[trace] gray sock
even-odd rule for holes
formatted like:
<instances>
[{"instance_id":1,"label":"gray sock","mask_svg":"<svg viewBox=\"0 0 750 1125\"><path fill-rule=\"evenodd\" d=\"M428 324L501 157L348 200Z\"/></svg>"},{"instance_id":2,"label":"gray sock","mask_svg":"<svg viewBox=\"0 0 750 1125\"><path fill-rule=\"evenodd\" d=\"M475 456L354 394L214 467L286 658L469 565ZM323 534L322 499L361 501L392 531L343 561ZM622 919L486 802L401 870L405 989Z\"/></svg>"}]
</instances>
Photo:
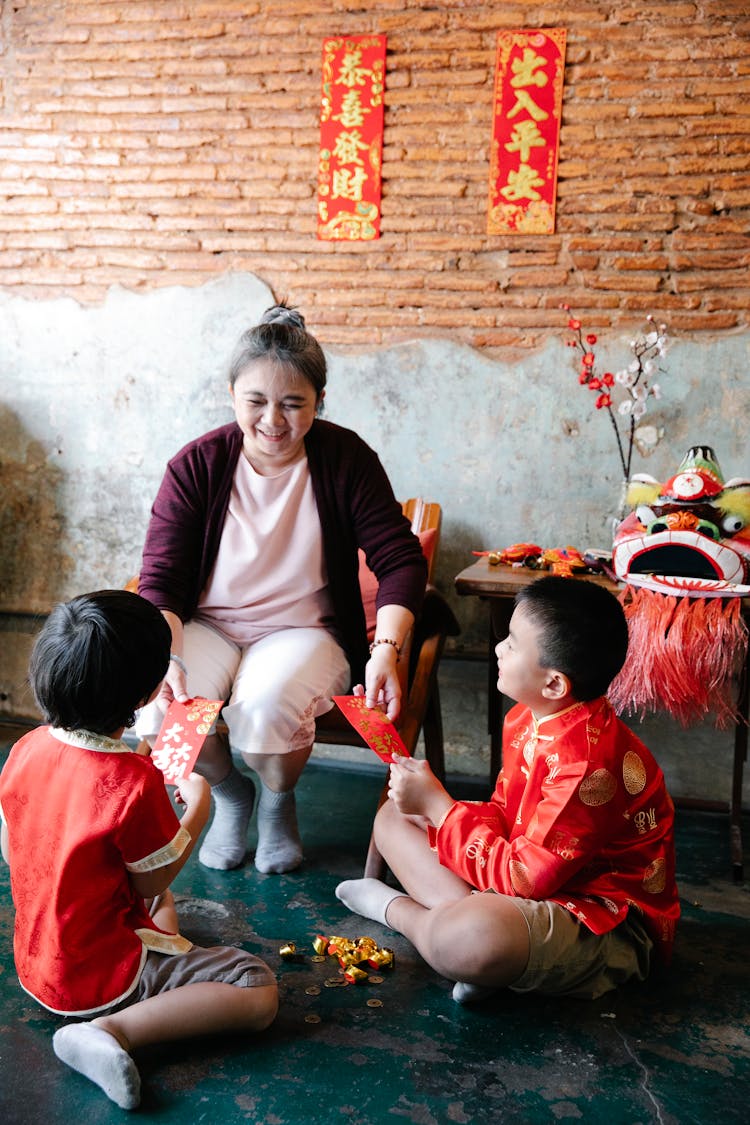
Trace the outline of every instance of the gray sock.
<instances>
[{"instance_id":1,"label":"gray sock","mask_svg":"<svg viewBox=\"0 0 750 1125\"><path fill-rule=\"evenodd\" d=\"M404 892L394 889L378 879L366 877L360 879L344 881L335 887L335 895L352 912L386 926L386 912L391 902L398 897L406 897Z\"/></svg>"},{"instance_id":2,"label":"gray sock","mask_svg":"<svg viewBox=\"0 0 750 1125\"><path fill-rule=\"evenodd\" d=\"M261 783L261 792L258 807L257 823L258 833L258 844L255 856L255 866L261 873L284 873L295 869L301 864L303 857L302 846L297 823L295 794L293 789L283 792L274 792Z\"/></svg>"},{"instance_id":3,"label":"gray sock","mask_svg":"<svg viewBox=\"0 0 750 1125\"><path fill-rule=\"evenodd\" d=\"M234 869L243 862L247 849L247 833L255 797L255 787L251 779L239 772L233 764L227 777L220 783L211 788L214 802L214 816L199 852L199 861L207 867L222 870Z\"/></svg>"},{"instance_id":4,"label":"gray sock","mask_svg":"<svg viewBox=\"0 0 750 1125\"><path fill-rule=\"evenodd\" d=\"M82 1074L100 1087L110 1099L122 1108L128 1110L136 1108L140 1101L140 1076L132 1058L108 1032L88 1022L63 1026L53 1035L53 1048L56 1056L73 1069Z\"/></svg>"}]
</instances>

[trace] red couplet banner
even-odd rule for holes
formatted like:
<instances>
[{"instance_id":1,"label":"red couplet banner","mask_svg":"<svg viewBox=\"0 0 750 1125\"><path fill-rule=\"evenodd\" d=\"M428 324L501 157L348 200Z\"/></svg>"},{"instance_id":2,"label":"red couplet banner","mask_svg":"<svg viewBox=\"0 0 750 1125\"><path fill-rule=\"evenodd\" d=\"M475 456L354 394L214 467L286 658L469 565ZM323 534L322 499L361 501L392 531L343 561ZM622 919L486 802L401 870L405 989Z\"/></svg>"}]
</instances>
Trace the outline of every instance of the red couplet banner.
<instances>
[{"instance_id":1,"label":"red couplet banner","mask_svg":"<svg viewBox=\"0 0 750 1125\"><path fill-rule=\"evenodd\" d=\"M533 234L554 232L557 174L566 36L566 29L536 29L498 32L497 44L488 210L488 234Z\"/></svg>"},{"instance_id":2,"label":"red couplet banner","mask_svg":"<svg viewBox=\"0 0 750 1125\"><path fill-rule=\"evenodd\" d=\"M317 237L322 240L370 240L380 237L381 174L386 36L372 35L330 38L323 41L319 163L318 172L318 216Z\"/></svg>"}]
</instances>

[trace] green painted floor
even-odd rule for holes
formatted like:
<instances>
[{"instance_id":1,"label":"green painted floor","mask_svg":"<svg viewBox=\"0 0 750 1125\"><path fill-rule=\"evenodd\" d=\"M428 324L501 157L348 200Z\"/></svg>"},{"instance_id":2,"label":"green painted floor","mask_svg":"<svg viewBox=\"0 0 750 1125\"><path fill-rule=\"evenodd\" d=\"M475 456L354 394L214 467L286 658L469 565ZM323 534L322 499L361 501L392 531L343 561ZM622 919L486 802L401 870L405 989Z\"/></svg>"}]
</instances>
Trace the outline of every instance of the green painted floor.
<instances>
[{"instance_id":1,"label":"green painted floor","mask_svg":"<svg viewBox=\"0 0 750 1125\"><path fill-rule=\"evenodd\" d=\"M576 1121L616 1125L748 1122L750 1109L750 888L731 882L726 816L679 810L677 863L684 912L673 965L666 979L627 988L591 1003L503 996L470 1010L452 1002L449 985L425 966L401 937L347 913L333 895L337 881L360 873L382 774L312 765L307 769L297 793L307 861L299 871L282 877L259 875L252 865L230 873L210 872L192 857L176 884L186 934L198 941L236 943L262 955L278 974L282 1006L276 1022L263 1036L243 1042L230 1038L164 1045L138 1058L144 1089L141 1110L127 1115L53 1056L50 1037L58 1023L27 998L18 985L12 965L12 913L7 866L0 864L0 1121L6 1125L102 1125L140 1118L169 1125L253 1122L268 1125L348 1125L482 1123L513 1125ZM313 963L311 940L317 932L370 936L396 949L397 967L377 985L330 987L325 982L337 974L334 962ZM292 939L305 953L303 963L289 964L279 958L279 947ZM0 728L0 764L15 732Z\"/></svg>"}]
</instances>

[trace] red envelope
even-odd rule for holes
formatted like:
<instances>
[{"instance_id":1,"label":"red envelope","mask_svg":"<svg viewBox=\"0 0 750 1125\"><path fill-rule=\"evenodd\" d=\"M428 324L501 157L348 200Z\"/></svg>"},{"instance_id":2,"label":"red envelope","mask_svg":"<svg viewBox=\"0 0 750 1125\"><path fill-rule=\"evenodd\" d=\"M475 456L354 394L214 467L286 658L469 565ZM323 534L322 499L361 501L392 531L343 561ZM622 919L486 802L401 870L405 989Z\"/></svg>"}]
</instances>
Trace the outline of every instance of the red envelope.
<instances>
[{"instance_id":1,"label":"red envelope","mask_svg":"<svg viewBox=\"0 0 750 1125\"><path fill-rule=\"evenodd\" d=\"M389 764L397 758L410 756L396 729L383 712L376 708L368 708L364 697L352 696L332 696L333 700L347 719L382 761Z\"/></svg>"},{"instance_id":2,"label":"red envelope","mask_svg":"<svg viewBox=\"0 0 750 1125\"><path fill-rule=\"evenodd\" d=\"M209 700L197 697L184 703L173 701L168 708L151 754L152 761L162 770L166 784L176 785L192 771L208 733L223 705L224 700Z\"/></svg>"}]
</instances>

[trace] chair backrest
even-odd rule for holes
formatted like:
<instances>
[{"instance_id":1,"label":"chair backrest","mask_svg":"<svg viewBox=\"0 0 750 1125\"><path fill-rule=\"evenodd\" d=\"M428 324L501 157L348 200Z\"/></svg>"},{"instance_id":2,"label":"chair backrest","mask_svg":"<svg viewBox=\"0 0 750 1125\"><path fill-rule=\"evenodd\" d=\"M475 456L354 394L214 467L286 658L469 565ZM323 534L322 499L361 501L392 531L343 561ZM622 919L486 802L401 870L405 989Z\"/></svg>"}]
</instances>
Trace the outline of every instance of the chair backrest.
<instances>
[{"instance_id":1,"label":"chair backrest","mask_svg":"<svg viewBox=\"0 0 750 1125\"><path fill-rule=\"evenodd\" d=\"M431 581L441 528L442 512L439 503L425 500L421 497L407 499L402 504L402 509L405 515L410 519L412 531L420 537L424 553L428 563L428 582Z\"/></svg>"},{"instance_id":2,"label":"chair backrest","mask_svg":"<svg viewBox=\"0 0 750 1125\"><path fill-rule=\"evenodd\" d=\"M412 498L402 502L402 510L411 523L411 529L420 539L423 551L428 563L428 583L431 579L439 540L442 514L440 504L419 498ZM359 555L359 577L360 589L365 615L368 637L371 641L374 635L376 612L375 603L378 586L377 579L366 563L364 552L360 548Z\"/></svg>"}]
</instances>

